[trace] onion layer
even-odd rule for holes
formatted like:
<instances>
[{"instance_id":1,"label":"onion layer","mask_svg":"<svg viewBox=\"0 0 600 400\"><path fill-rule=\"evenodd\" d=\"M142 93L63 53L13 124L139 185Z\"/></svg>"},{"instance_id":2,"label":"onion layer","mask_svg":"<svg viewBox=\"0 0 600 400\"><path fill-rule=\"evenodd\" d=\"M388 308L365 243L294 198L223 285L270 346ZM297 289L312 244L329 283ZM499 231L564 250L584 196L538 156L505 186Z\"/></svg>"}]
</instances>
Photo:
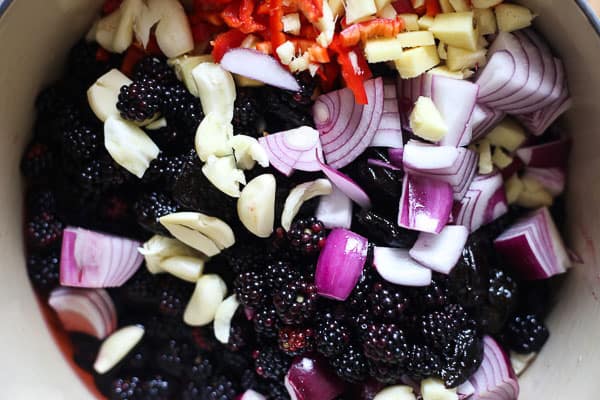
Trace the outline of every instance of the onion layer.
<instances>
[{"instance_id":1,"label":"onion layer","mask_svg":"<svg viewBox=\"0 0 600 400\"><path fill-rule=\"evenodd\" d=\"M341 381L331 370L327 362L318 357L311 357L305 356L294 359L290 368L285 377L284 383L292 400L332 400L344 392L345 387Z\"/></svg>"},{"instance_id":2,"label":"onion layer","mask_svg":"<svg viewBox=\"0 0 600 400\"><path fill-rule=\"evenodd\" d=\"M413 286L419 287L422 286L428 286L431 282L432 274L431 270L422 266L410 257L408 250L386 247L380 247L378 246L374 248L373 259L373 265L381 277L385 280L396 285Z\"/></svg>"},{"instance_id":3,"label":"onion layer","mask_svg":"<svg viewBox=\"0 0 600 400\"><path fill-rule=\"evenodd\" d=\"M445 274L449 274L452 270L458 261L466 243L469 234L467 228L463 226L457 225L455 226L446 226L439 234L421 233L413 247L409 252L410 256L421 264L435 271Z\"/></svg>"},{"instance_id":4,"label":"onion layer","mask_svg":"<svg viewBox=\"0 0 600 400\"><path fill-rule=\"evenodd\" d=\"M356 285L362 273L367 256L368 248L368 240L365 238L351 231L344 229L333 229L327 237L326 243L319 256L315 276L315 283L319 294L325 297L342 301L346 300Z\"/></svg>"},{"instance_id":5,"label":"onion layer","mask_svg":"<svg viewBox=\"0 0 600 400\"><path fill-rule=\"evenodd\" d=\"M470 399L477 400L517 400L519 393L519 384L508 357L504 351L496 341L489 336L485 336L483 341L484 345L484 353L482 363L480 367L469 380L474 389L474 393Z\"/></svg>"},{"instance_id":6,"label":"onion layer","mask_svg":"<svg viewBox=\"0 0 600 400\"><path fill-rule=\"evenodd\" d=\"M341 191L348 197L363 208L367 209L371 207L371 200L361 187L348 176L333 168L319 161L322 170L326 177Z\"/></svg>"},{"instance_id":7,"label":"onion layer","mask_svg":"<svg viewBox=\"0 0 600 400\"><path fill-rule=\"evenodd\" d=\"M397 95L396 85L392 83L386 82L384 86L384 100L383 111L380 123L374 136L370 146L377 147L402 148L403 144L402 126Z\"/></svg>"},{"instance_id":8,"label":"onion layer","mask_svg":"<svg viewBox=\"0 0 600 400\"><path fill-rule=\"evenodd\" d=\"M327 229L340 228L350 229L352 222L352 215L353 207L352 200L336 187L334 187L333 192L329 195L323 196L320 198L315 217L321 221Z\"/></svg>"},{"instance_id":9,"label":"onion layer","mask_svg":"<svg viewBox=\"0 0 600 400\"><path fill-rule=\"evenodd\" d=\"M259 142L265 150L273 167L285 175L290 176L294 170L298 170L311 172L321 170L317 157L321 160L322 156L321 144L319 138L319 133L315 130L307 126L303 126L298 128L268 135L264 137L259 138Z\"/></svg>"}]
</instances>

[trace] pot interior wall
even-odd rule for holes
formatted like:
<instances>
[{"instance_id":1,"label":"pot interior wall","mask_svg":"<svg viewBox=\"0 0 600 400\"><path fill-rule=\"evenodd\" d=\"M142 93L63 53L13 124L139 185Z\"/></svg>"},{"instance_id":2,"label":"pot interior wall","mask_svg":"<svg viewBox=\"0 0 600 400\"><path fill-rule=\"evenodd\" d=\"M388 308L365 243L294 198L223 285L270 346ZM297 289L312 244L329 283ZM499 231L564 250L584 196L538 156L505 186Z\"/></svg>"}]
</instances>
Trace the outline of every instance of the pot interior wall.
<instances>
[{"instance_id":1,"label":"pot interior wall","mask_svg":"<svg viewBox=\"0 0 600 400\"><path fill-rule=\"evenodd\" d=\"M18 167L21 151L26 143L33 120L33 102L38 91L56 76L68 49L82 34L92 19L100 1L46 0L43 8L36 0L19 0L10 5L6 13L0 20L0 53L2 57L0 72L0 133L3 144L0 149L0 246L2 279L0 286L4 301L0 305L0 314L4 319L0 333L0 385L3 398L28 399L84 399L92 397L65 362L47 330L25 274L22 239L22 188ZM600 348L596 340L600 325L600 167L600 132L600 106L596 99L600 89L600 38L575 2L560 0L523 0L522 3L530 7L540 16L536 23L566 63L575 105L562 121L574 140L570 172L568 200L568 243L584 259L585 264L576 266L567 277L549 321L552 333L549 343L522 379L522 399L596 399L599 383L592 378L600 369Z\"/></svg>"}]
</instances>

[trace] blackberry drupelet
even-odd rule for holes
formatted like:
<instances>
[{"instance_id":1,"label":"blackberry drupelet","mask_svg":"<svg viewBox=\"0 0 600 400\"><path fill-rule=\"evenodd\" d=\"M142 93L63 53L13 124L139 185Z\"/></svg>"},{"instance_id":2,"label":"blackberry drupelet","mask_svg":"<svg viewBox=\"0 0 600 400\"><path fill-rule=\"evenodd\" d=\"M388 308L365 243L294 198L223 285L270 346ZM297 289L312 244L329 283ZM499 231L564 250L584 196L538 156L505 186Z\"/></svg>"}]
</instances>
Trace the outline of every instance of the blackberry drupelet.
<instances>
[{"instance_id":1,"label":"blackberry drupelet","mask_svg":"<svg viewBox=\"0 0 600 400\"><path fill-rule=\"evenodd\" d=\"M207 381L212 375L215 369L210 357L209 353L202 352L200 351L195 354L191 360L184 368L184 376L191 381L197 384L201 384Z\"/></svg>"},{"instance_id":2,"label":"blackberry drupelet","mask_svg":"<svg viewBox=\"0 0 600 400\"><path fill-rule=\"evenodd\" d=\"M372 360L381 362L398 364L404 361L408 351L407 340L404 331L395 324L371 324L368 328L365 336L363 340L363 348L365 356Z\"/></svg>"},{"instance_id":3,"label":"blackberry drupelet","mask_svg":"<svg viewBox=\"0 0 600 400\"><path fill-rule=\"evenodd\" d=\"M364 340L367 335L370 326L375 322L373 316L369 313L353 313L347 317L348 322L352 329L355 336L361 340Z\"/></svg>"},{"instance_id":4,"label":"blackberry drupelet","mask_svg":"<svg viewBox=\"0 0 600 400\"><path fill-rule=\"evenodd\" d=\"M276 338L281 322L274 306L270 303L267 303L256 309L253 321L255 332L259 337L270 338Z\"/></svg>"},{"instance_id":5,"label":"blackberry drupelet","mask_svg":"<svg viewBox=\"0 0 600 400\"><path fill-rule=\"evenodd\" d=\"M164 226L159 222L159 218L166 215L177 212L180 210L176 202L166 193L154 192L142 194L134 205L134 210L139 225L145 229L151 232L164 235L168 235L168 232Z\"/></svg>"},{"instance_id":6,"label":"blackberry drupelet","mask_svg":"<svg viewBox=\"0 0 600 400\"><path fill-rule=\"evenodd\" d=\"M503 270L496 269L491 271L487 300L486 304L483 306L481 314L482 324L487 332L494 334L498 333L502 328L509 317L513 312L517 304L518 286L514 279Z\"/></svg>"},{"instance_id":7,"label":"blackberry drupelet","mask_svg":"<svg viewBox=\"0 0 600 400\"><path fill-rule=\"evenodd\" d=\"M233 284L234 290L239 301L246 306L259 308L258 307L266 298L268 294L265 290L265 282L262 273L255 271L250 271L239 274L235 279Z\"/></svg>"},{"instance_id":8,"label":"blackberry drupelet","mask_svg":"<svg viewBox=\"0 0 600 400\"><path fill-rule=\"evenodd\" d=\"M404 373L404 369L400 368L398 364L392 364L368 359L367 362L368 367L369 375L378 381L387 385L392 385L401 382L401 378Z\"/></svg>"},{"instance_id":9,"label":"blackberry drupelet","mask_svg":"<svg viewBox=\"0 0 600 400\"><path fill-rule=\"evenodd\" d=\"M162 345L156 352L155 359L156 367L160 369L162 372L178 378L182 377L192 356L192 351L191 346L187 343L182 341L171 339L167 343Z\"/></svg>"},{"instance_id":10,"label":"blackberry drupelet","mask_svg":"<svg viewBox=\"0 0 600 400\"><path fill-rule=\"evenodd\" d=\"M159 314L171 317L181 317L194 289L194 285L188 282L181 280L169 275L163 275L159 282L160 293L158 309Z\"/></svg>"},{"instance_id":11,"label":"blackberry drupelet","mask_svg":"<svg viewBox=\"0 0 600 400\"><path fill-rule=\"evenodd\" d=\"M87 125L82 124L78 124L65 131L62 140L62 145L63 155L73 160L78 163L82 163L90 159L95 156L102 145L101 136L96 130Z\"/></svg>"},{"instance_id":12,"label":"blackberry drupelet","mask_svg":"<svg viewBox=\"0 0 600 400\"><path fill-rule=\"evenodd\" d=\"M379 214L372 210L362 210L356 215L355 222L357 225L357 231L367 237L376 245L403 248L410 248L416 241L418 235L416 231L401 228L391 219Z\"/></svg>"},{"instance_id":13,"label":"blackberry drupelet","mask_svg":"<svg viewBox=\"0 0 600 400\"><path fill-rule=\"evenodd\" d=\"M127 171L118 165L107 155L98 158L94 158L88 161L82 168L77 170L75 178L81 188L88 193L93 194L97 194L125 183L133 176Z\"/></svg>"},{"instance_id":14,"label":"blackberry drupelet","mask_svg":"<svg viewBox=\"0 0 600 400\"><path fill-rule=\"evenodd\" d=\"M433 349L427 345L417 344L409 344L405 361L404 361L403 366L408 376L413 379L418 380L425 379L429 377L438 377L440 369L440 361L439 357Z\"/></svg>"},{"instance_id":15,"label":"blackberry drupelet","mask_svg":"<svg viewBox=\"0 0 600 400\"><path fill-rule=\"evenodd\" d=\"M279 329L278 339L279 349L288 355L293 356L304 354L313 350L314 346L315 331L309 327L298 327L286 326Z\"/></svg>"},{"instance_id":16,"label":"blackberry drupelet","mask_svg":"<svg viewBox=\"0 0 600 400\"><path fill-rule=\"evenodd\" d=\"M259 123L261 118L260 105L258 98L260 95L259 91L249 88L244 89L238 89L234 106L233 122L234 134L241 134L256 137L262 136L262 132L259 131Z\"/></svg>"},{"instance_id":17,"label":"blackberry drupelet","mask_svg":"<svg viewBox=\"0 0 600 400\"><path fill-rule=\"evenodd\" d=\"M172 399L173 394L176 390L176 386L173 382L166 378L159 375L155 375L148 379L143 382L142 387L143 390L141 398L149 400L168 400Z\"/></svg>"},{"instance_id":18,"label":"blackberry drupelet","mask_svg":"<svg viewBox=\"0 0 600 400\"><path fill-rule=\"evenodd\" d=\"M296 220L291 226L289 231L287 234L291 249L301 255L313 255L318 253L325 244L326 238L325 228L322 222L317 220L314 216L309 218Z\"/></svg>"},{"instance_id":19,"label":"blackberry drupelet","mask_svg":"<svg viewBox=\"0 0 600 400\"><path fill-rule=\"evenodd\" d=\"M33 216L27 221L26 228L26 236L28 246L34 249L46 249L60 245L64 224L55 214L47 212L43 212Z\"/></svg>"},{"instance_id":20,"label":"blackberry drupelet","mask_svg":"<svg viewBox=\"0 0 600 400\"><path fill-rule=\"evenodd\" d=\"M266 389L263 394L267 396L267 400L290 400L290 396L289 396L288 392L283 383L276 381L268 381L266 385Z\"/></svg>"},{"instance_id":21,"label":"blackberry drupelet","mask_svg":"<svg viewBox=\"0 0 600 400\"><path fill-rule=\"evenodd\" d=\"M483 342L477 331L470 329L466 329L459 333L443 350L440 357L441 365L440 376L445 383L447 387L455 387L467 380L480 367L483 357Z\"/></svg>"},{"instance_id":22,"label":"blackberry drupelet","mask_svg":"<svg viewBox=\"0 0 600 400\"><path fill-rule=\"evenodd\" d=\"M59 285L59 270L60 254L58 250L54 250L47 254L42 254L32 253L27 256L27 266L28 274L35 288L43 293L47 293Z\"/></svg>"},{"instance_id":23,"label":"blackberry drupelet","mask_svg":"<svg viewBox=\"0 0 600 400\"><path fill-rule=\"evenodd\" d=\"M112 400L133 400L137 399L141 396L142 392L142 382L140 378L136 376L130 377L124 377L118 378L112 382L110 390L109 397Z\"/></svg>"},{"instance_id":24,"label":"blackberry drupelet","mask_svg":"<svg viewBox=\"0 0 600 400\"><path fill-rule=\"evenodd\" d=\"M350 343L351 336L351 332L348 326L339 318L331 312L322 313L318 318L318 322L315 330L316 338L316 348L319 352L327 357L331 357L346 351L346 350Z\"/></svg>"},{"instance_id":25,"label":"blackberry drupelet","mask_svg":"<svg viewBox=\"0 0 600 400\"><path fill-rule=\"evenodd\" d=\"M187 161L187 155L174 155L172 156L161 154L151 162L149 167L144 174L142 178L144 182L162 186L167 190L171 190L180 176L182 175L184 167Z\"/></svg>"},{"instance_id":26,"label":"blackberry drupelet","mask_svg":"<svg viewBox=\"0 0 600 400\"><path fill-rule=\"evenodd\" d=\"M290 262L284 261L275 261L267 264L264 270L265 283L270 290L275 291L279 290L290 283L295 282L301 278L301 274Z\"/></svg>"},{"instance_id":27,"label":"blackberry drupelet","mask_svg":"<svg viewBox=\"0 0 600 400\"><path fill-rule=\"evenodd\" d=\"M273 301L278 315L285 324L300 324L309 320L313 315L316 309L318 297L316 286L310 282L304 281L299 281L285 285L273 295Z\"/></svg>"},{"instance_id":28,"label":"blackberry drupelet","mask_svg":"<svg viewBox=\"0 0 600 400\"><path fill-rule=\"evenodd\" d=\"M386 321L395 322L403 319L406 315L410 306L410 300L405 289L399 286L386 283L387 282L377 282L373 284L371 293L369 294L370 306L371 312L376 316Z\"/></svg>"},{"instance_id":29,"label":"blackberry drupelet","mask_svg":"<svg viewBox=\"0 0 600 400\"><path fill-rule=\"evenodd\" d=\"M172 84L177 83L177 78L173 69L167 64L166 60L155 56L148 55L140 59L134 67L133 72L133 78L135 81L148 80L155 80L159 85Z\"/></svg>"},{"instance_id":30,"label":"blackberry drupelet","mask_svg":"<svg viewBox=\"0 0 600 400\"><path fill-rule=\"evenodd\" d=\"M161 108L161 112L166 118L167 124L185 136L194 137L197 128L204 116L201 103L199 99L193 96L180 81L170 85L166 85L163 92Z\"/></svg>"},{"instance_id":31,"label":"blackberry drupelet","mask_svg":"<svg viewBox=\"0 0 600 400\"><path fill-rule=\"evenodd\" d=\"M35 141L29 144L21 160L21 173L27 178L31 180L39 180L51 177L55 169L55 155L48 145L43 143Z\"/></svg>"},{"instance_id":32,"label":"blackberry drupelet","mask_svg":"<svg viewBox=\"0 0 600 400\"><path fill-rule=\"evenodd\" d=\"M361 349L354 345L350 345L341 353L330 358L330 362L336 374L344 380L350 383L357 383L363 381L366 377L368 370L367 360L363 354Z\"/></svg>"},{"instance_id":33,"label":"blackberry drupelet","mask_svg":"<svg viewBox=\"0 0 600 400\"><path fill-rule=\"evenodd\" d=\"M291 364L292 358L280 351L277 347L271 346L263 346L260 350L256 350L253 355L255 362L255 369L258 375L264 378L277 380L281 380L287 372Z\"/></svg>"},{"instance_id":34,"label":"blackberry drupelet","mask_svg":"<svg viewBox=\"0 0 600 400\"><path fill-rule=\"evenodd\" d=\"M422 316L419 323L420 326L419 333L428 344L438 349L442 349L449 345L460 332L464 330L476 330L477 324L461 306L457 304L451 304L446 306L443 310L433 312Z\"/></svg>"},{"instance_id":35,"label":"blackberry drupelet","mask_svg":"<svg viewBox=\"0 0 600 400\"><path fill-rule=\"evenodd\" d=\"M534 314L517 314L508 322L504 330L504 335L505 341L510 349L523 354L527 354L533 352L538 352L544 345L549 337L549 332L540 317Z\"/></svg>"},{"instance_id":36,"label":"blackberry drupelet","mask_svg":"<svg viewBox=\"0 0 600 400\"><path fill-rule=\"evenodd\" d=\"M174 392L173 383L159 375L155 375L147 379L142 379L137 376L131 376L118 378L112 382L109 397L112 400L169 400Z\"/></svg>"},{"instance_id":37,"label":"blackberry drupelet","mask_svg":"<svg viewBox=\"0 0 600 400\"><path fill-rule=\"evenodd\" d=\"M217 376L210 380L210 382L203 387L201 394L201 400L234 400L238 393L238 389L236 384L226 376Z\"/></svg>"},{"instance_id":38,"label":"blackberry drupelet","mask_svg":"<svg viewBox=\"0 0 600 400\"><path fill-rule=\"evenodd\" d=\"M371 288L375 281L375 275L371 266L366 265L362 272L361 276L355 287L348 298L345 303L352 311L361 312L367 312L370 307L369 295L371 291Z\"/></svg>"},{"instance_id":39,"label":"blackberry drupelet","mask_svg":"<svg viewBox=\"0 0 600 400\"><path fill-rule=\"evenodd\" d=\"M161 103L161 94L162 90L160 86L156 81L149 79L141 79L121 88L116 106L123 118L135 122L143 122L153 118L159 111Z\"/></svg>"},{"instance_id":40,"label":"blackberry drupelet","mask_svg":"<svg viewBox=\"0 0 600 400\"><path fill-rule=\"evenodd\" d=\"M44 213L55 213L57 209L57 201L55 192L53 189L44 187L33 187L27 190L26 207L28 215L34 215Z\"/></svg>"}]
</instances>

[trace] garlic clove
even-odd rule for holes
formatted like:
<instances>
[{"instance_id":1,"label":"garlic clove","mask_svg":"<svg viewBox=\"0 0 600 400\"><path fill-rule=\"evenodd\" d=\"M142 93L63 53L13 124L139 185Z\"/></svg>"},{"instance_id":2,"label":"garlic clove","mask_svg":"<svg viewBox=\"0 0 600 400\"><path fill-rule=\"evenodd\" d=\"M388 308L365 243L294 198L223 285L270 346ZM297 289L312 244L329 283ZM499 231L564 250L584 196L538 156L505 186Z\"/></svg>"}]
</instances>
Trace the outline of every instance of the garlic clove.
<instances>
[{"instance_id":1,"label":"garlic clove","mask_svg":"<svg viewBox=\"0 0 600 400\"><path fill-rule=\"evenodd\" d=\"M117 116L121 115L116 106L121 87L133 83L130 79L117 69L112 69L100 77L87 91L87 97L90 107L96 116L103 122L110 116Z\"/></svg>"},{"instance_id":2,"label":"garlic clove","mask_svg":"<svg viewBox=\"0 0 600 400\"><path fill-rule=\"evenodd\" d=\"M101 345L93 367L96 372L100 374L106 373L119 363L141 340L145 331L143 327L136 325L132 325L120 329L111 334Z\"/></svg>"},{"instance_id":3,"label":"garlic clove","mask_svg":"<svg viewBox=\"0 0 600 400\"><path fill-rule=\"evenodd\" d=\"M174 256L162 260L160 264L161 269L180 279L194 283L199 279L202 274L206 260L204 258L184 256Z\"/></svg>"},{"instance_id":4,"label":"garlic clove","mask_svg":"<svg viewBox=\"0 0 600 400\"><path fill-rule=\"evenodd\" d=\"M318 196L330 195L334 191L331 182L326 179L317 179L317 180L301 184L292 189L287 198L285 203L281 218L281 225L287 232L290 228L293 220L304 202Z\"/></svg>"},{"instance_id":5,"label":"garlic clove","mask_svg":"<svg viewBox=\"0 0 600 400\"><path fill-rule=\"evenodd\" d=\"M274 226L275 208L276 181L274 176L270 174L264 174L255 178L247 184L241 193L237 203L237 208L239 219L249 231L261 238L268 238L273 231Z\"/></svg>"},{"instance_id":6,"label":"garlic clove","mask_svg":"<svg viewBox=\"0 0 600 400\"><path fill-rule=\"evenodd\" d=\"M218 157L211 155L208 158L205 164L202 168L202 172L210 182L222 192L232 197L237 198L240 196L240 184L245 184L246 180L243 171L238 169L235 162L235 157L233 156Z\"/></svg>"},{"instance_id":7,"label":"garlic clove","mask_svg":"<svg viewBox=\"0 0 600 400\"><path fill-rule=\"evenodd\" d=\"M222 344L227 344L229 341L231 326L231 322L240 304L236 297L236 295L234 294L225 299L219 306L216 311L213 326L215 336Z\"/></svg>"},{"instance_id":8,"label":"garlic clove","mask_svg":"<svg viewBox=\"0 0 600 400\"><path fill-rule=\"evenodd\" d=\"M214 319L215 315L227 292L227 288L225 283L217 274L208 274L199 278L194 291L188 303L184 312L183 319L186 324L192 326L205 326L211 323Z\"/></svg>"},{"instance_id":9,"label":"garlic clove","mask_svg":"<svg viewBox=\"0 0 600 400\"><path fill-rule=\"evenodd\" d=\"M200 159L205 163L209 156L213 155L219 157L230 155L232 154L232 149L229 144L229 142L233 136L233 127L231 122L223 120L221 116L213 112L211 112L204 117L197 129L195 137L195 149Z\"/></svg>"}]
</instances>

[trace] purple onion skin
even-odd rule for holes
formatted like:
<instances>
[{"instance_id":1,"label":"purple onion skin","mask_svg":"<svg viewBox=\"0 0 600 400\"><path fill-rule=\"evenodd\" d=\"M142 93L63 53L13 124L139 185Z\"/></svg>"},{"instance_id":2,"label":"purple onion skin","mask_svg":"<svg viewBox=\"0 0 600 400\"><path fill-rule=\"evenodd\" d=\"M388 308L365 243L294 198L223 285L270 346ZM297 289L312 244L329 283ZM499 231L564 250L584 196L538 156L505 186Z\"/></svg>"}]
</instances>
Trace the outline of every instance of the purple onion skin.
<instances>
[{"instance_id":1,"label":"purple onion skin","mask_svg":"<svg viewBox=\"0 0 600 400\"><path fill-rule=\"evenodd\" d=\"M293 399L304 400L333 400L345 391L345 385L330 369L327 362L318 355L313 354L299 357L294 360L286 376L286 386L289 391L293 391L290 395Z\"/></svg>"},{"instance_id":2,"label":"purple onion skin","mask_svg":"<svg viewBox=\"0 0 600 400\"><path fill-rule=\"evenodd\" d=\"M320 254L317 264L315 276L315 283L318 293L323 296L331 299L343 301L347 299L359 280L367 257L368 247L368 240L360 235L345 229L335 229L328 235L326 244Z\"/></svg>"}]
</instances>

